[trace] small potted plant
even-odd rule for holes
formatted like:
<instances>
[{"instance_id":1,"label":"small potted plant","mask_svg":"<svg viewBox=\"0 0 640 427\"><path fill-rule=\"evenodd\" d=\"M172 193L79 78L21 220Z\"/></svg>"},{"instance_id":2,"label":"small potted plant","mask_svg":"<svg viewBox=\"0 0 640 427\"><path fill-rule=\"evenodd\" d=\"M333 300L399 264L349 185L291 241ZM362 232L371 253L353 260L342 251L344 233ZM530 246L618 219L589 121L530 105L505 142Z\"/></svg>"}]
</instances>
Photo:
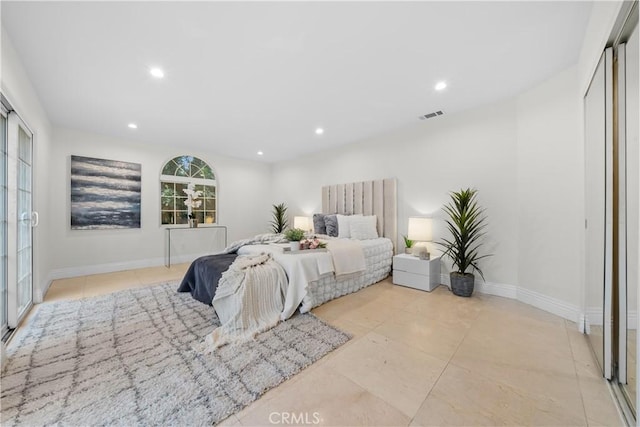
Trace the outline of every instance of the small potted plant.
<instances>
[{"instance_id":1,"label":"small potted plant","mask_svg":"<svg viewBox=\"0 0 640 427\"><path fill-rule=\"evenodd\" d=\"M408 254L412 254L412 248L414 244L414 241L408 238L408 236L404 235L403 237L405 245L405 253Z\"/></svg>"},{"instance_id":2,"label":"small potted plant","mask_svg":"<svg viewBox=\"0 0 640 427\"><path fill-rule=\"evenodd\" d=\"M293 228L285 231L285 238L290 241L291 250L294 251L300 250L300 242L304 237L304 230L297 228Z\"/></svg>"},{"instance_id":3,"label":"small potted plant","mask_svg":"<svg viewBox=\"0 0 640 427\"><path fill-rule=\"evenodd\" d=\"M446 221L448 229L452 236L450 239L444 239L436 243L444 249L443 255L452 259L455 270L450 273L451 290L455 295L469 297L473 294L475 277L469 270L477 271L484 281L484 276L478 264L478 260L492 255L481 255L480 251L482 244L481 239L485 235L486 219L484 211L478 204L476 198L477 190L469 188L450 193L451 201L443 208L448 217Z\"/></svg>"}]
</instances>

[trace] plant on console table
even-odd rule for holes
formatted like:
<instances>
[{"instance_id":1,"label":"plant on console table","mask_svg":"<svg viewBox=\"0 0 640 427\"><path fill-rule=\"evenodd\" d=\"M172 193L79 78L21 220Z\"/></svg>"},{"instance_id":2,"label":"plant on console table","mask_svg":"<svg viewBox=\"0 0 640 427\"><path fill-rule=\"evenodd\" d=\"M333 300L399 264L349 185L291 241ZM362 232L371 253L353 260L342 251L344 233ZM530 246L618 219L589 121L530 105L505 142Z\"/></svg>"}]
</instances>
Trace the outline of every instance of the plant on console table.
<instances>
[{"instance_id":1,"label":"plant on console table","mask_svg":"<svg viewBox=\"0 0 640 427\"><path fill-rule=\"evenodd\" d=\"M187 207L188 211L188 216L189 226L193 228L197 226L197 220L194 213L193 214L193 209L197 209L201 206L202 202L201 200L197 200L204 194L199 190L195 190L195 186L193 183L189 183L186 189L182 189L187 196L187 198L184 202Z\"/></svg>"},{"instance_id":2,"label":"plant on console table","mask_svg":"<svg viewBox=\"0 0 640 427\"><path fill-rule=\"evenodd\" d=\"M304 230L297 228L293 228L285 231L285 238L290 241L291 249L293 251L299 250L301 245L300 246L300 242L304 237Z\"/></svg>"},{"instance_id":3,"label":"plant on console table","mask_svg":"<svg viewBox=\"0 0 640 427\"><path fill-rule=\"evenodd\" d=\"M454 295L469 297L473 293L475 276L467 270L477 271L484 281L484 276L477 262L491 254L481 255L482 239L485 234L486 220L484 209L479 206L476 199L477 190L468 188L459 191L450 193L451 200L443 209L449 218L445 220L448 229L452 236L450 239L444 239L436 243L444 249L443 255L452 259L453 265L457 270L450 273L451 288Z\"/></svg>"}]
</instances>

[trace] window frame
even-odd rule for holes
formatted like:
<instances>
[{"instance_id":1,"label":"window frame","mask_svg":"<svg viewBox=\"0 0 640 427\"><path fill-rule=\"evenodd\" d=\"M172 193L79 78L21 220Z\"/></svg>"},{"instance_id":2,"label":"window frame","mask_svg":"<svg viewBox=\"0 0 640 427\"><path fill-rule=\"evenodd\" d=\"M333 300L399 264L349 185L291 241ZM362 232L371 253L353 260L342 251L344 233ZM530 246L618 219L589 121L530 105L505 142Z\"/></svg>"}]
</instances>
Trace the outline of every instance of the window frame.
<instances>
[{"instance_id":1,"label":"window frame","mask_svg":"<svg viewBox=\"0 0 640 427\"><path fill-rule=\"evenodd\" d=\"M187 184L192 183L197 186L201 185L212 186L215 190L214 221L211 223L199 222L197 227L212 227L219 226L219 191L217 171L211 165L209 162L200 157L185 154L172 157L162 163L160 170L158 196L159 194L159 225L163 228L189 227L187 223L163 223L162 212L168 212L172 210L163 209L162 203L163 199L162 192L164 183L178 184ZM169 163L181 157L189 157L200 160L203 163L210 169L215 179L213 179L175 175L166 175L161 173ZM175 221L176 217L176 213L187 210L185 205L185 209L176 209L175 204L173 210ZM198 209L197 211L203 210L207 213L207 209ZM204 205L205 199L201 198ZM175 202L178 203L178 198Z\"/></svg>"}]
</instances>

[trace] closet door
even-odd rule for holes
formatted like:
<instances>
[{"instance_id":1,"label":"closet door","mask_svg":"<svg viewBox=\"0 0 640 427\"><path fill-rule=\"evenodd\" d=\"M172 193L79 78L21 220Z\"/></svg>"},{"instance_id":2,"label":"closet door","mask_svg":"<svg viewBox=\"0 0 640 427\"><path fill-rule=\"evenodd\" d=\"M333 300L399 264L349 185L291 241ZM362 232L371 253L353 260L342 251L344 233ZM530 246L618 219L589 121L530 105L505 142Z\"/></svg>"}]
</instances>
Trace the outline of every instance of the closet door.
<instances>
[{"instance_id":1,"label":"closet door","mask_svg":"<svg viewBox=\"0 0 640 427\"><path fill-rule=\"evenodd\" d=\"M613 51L609 47L602 55L584 99L585 121L585 261L585 307L586 311L585 328L590 342L604 376L610 380L612 373L612 310L613 238Z\"/></svg>"},{"instance_id":2,"label":"closet door","mask_svg":"<svg viewBox=\"0 0 640 427\"><path fill-rule=\"evenodd\" d=\"M640 255L638 240L640 217L640 185L639 114L639 41L637 23L626 43L621 43L616 49L617 61L618 152L619 176L619 223L618 227L619 243L618 247L619 271L618 275L619 289L619 323L618 380L628 404L635 410L637 397L636 386L637 377L636 372L637 348L638 286L639 278L638 262Z\"/></svg>"}]
</instances>

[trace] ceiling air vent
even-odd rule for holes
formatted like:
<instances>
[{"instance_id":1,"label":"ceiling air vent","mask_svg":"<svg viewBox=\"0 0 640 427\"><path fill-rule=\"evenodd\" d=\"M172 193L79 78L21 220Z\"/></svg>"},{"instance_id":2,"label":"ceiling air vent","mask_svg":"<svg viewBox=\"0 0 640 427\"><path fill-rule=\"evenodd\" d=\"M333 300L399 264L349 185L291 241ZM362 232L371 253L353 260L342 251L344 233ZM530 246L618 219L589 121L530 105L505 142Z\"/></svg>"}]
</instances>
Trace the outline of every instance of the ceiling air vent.
<instances>
[{"instance_id":1,"label":"ceiling air vent","mask_svg":"<svg viewBox=\"0 0 640 427\"><path fill-rule=\"evenodd\" d=\"M424 120L435 117L443 115L443 112L441 111L437 111L425 115L419 116L420 121L421 120Z\"/></svg>"}]
</instances>

